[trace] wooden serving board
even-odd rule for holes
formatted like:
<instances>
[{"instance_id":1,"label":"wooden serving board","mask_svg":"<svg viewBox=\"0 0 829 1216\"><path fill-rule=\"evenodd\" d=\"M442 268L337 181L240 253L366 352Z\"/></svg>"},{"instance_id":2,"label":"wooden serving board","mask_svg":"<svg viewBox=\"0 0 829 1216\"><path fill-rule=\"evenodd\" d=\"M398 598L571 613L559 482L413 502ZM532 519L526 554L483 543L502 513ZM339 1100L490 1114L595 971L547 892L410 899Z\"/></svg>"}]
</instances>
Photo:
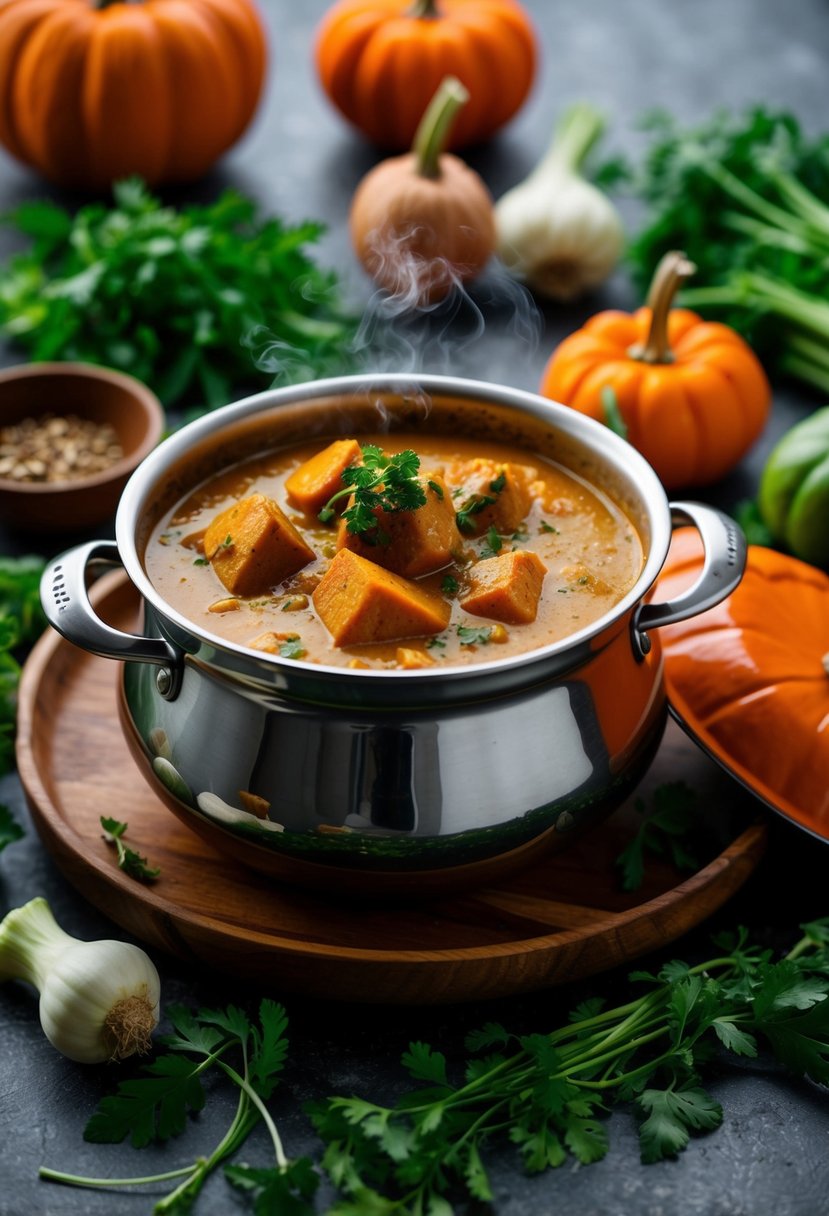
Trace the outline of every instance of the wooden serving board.
<instances>
[{"instance_id":1,"label":"wooden serving board","mask_svg":"<svg viewBox=\"0 0 829 1216\"><path fill-rule=\"evenodd\" d=\"M756 804L714 766L673 723L639 795L645 799L657 784L682 779L700 794L700 840L706 863L695 873L681 875L664 861L648 861L644 883L636 893L623 893L613 861L641 823L641 815L626 803L607 823L566 850L492 886L425 903L363 903L291 889L224 858L177 820L159 801L136 768L121 731L116 708L119 664L87 654L49 631L32 651L21 680L17 750L20 776L41 838L68 880L99 909L150 946L255 983L262 989L354 1001L425 1004L498 997L534 990L598 972L669 943L710 915L742 885L762 856L766 831L756 820ZM141 884L117 868L114 851L101 837L101 814L128 821L130 844L162 871L153 885ZM120 628L133 629L138 607L135 591L120 573L101 580L92 593L101 616Z\"/></svg>"}]
</instances>

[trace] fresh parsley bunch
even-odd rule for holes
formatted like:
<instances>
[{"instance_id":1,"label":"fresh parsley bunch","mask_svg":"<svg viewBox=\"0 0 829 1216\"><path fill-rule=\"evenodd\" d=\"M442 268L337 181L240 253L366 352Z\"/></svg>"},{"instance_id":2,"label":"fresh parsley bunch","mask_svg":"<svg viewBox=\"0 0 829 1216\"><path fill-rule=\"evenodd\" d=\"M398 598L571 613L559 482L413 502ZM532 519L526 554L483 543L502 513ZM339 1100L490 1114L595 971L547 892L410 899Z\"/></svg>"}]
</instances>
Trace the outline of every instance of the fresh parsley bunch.
<instances>
[{"instance_id":1,"label":"fresh parsley bunch","mask_svg":"<svg viewBox=\"0 0 829 1216\"><path fill-rule=\"evenodd\" d=\"M316 221L289 226L276 217L261 220L251 199L229 190L209 206L166 207L135 178L115 185L113 207L93 202L74 214L50 202L27 202L4 219L32 242L30 250L12 258L0 274L0 331L26 350L33 360L82 360L118 368L148 382L166 405L197 402L212 407L224 404L241 388L266 386L280 367L298 381L347 365L354 326L341 307L335 273L318 268L306 251L325 231ZM251 347L259 344L275 354L269 371L258 369Z\"/></svg>"},{"instance_id":2,"label":"fresh parsley bunch","mask_svg":"<svg viewBox=\"0 0 829 1216\"><path fill-rule=\"evenodd\" d=\"M656 974L636 973L631 980L646 986L642 996L608 1010L601 999L589 999L574 1009L569 1022L547 1034L516 1036L492 1022L466 1039L470 1055L460 1082L451 1080L444 1055L423 1043L412 1043L402 1062L417 1085L390 1108L358 1097L334 1097L311 1106L312 1118L327 1147L323 1164L345 1199L332 1210L338 1216L390 1216L394 1212L452 1216L451 1197L494 1200L484 1160L489 1144L506 1139L516 1146L527 1170L535 1174L573 1159L585 1165L602 1159L609 1149L604 1114L614 1102L632 1101L639 1113L642 1161L653 1162L682 1152L692 1135L715 1130L723 1120L722 1107L704 1090L700 1077L719 1048L747 1058L756 1057L761 1039L793 1073L829 1085L829 919L804 926L804 936L782 960L773 962L771 952L748 943L746 932L714 939L721 953L704 963L670 962Z\"/></svg>"},{"instance_id":3,"label":"fresh parsley bunch","mask_svg":"<svg viewBox=\"0 0 829 1216\"><path fill-rule=\"evenodd\" d=\"M775 362L777 368L829 393L829 154L829 136L808 140L794 117L758 106L741 115L720 110L699 126L687 130L665 112L650 113L643 122L650 141L641 167L620 170L649 208L648 222L631 243L628 255L640 285L645 288L661 256L671 249L682 249L698 269L694 287L682 291L681 303L712 313L745 335L759 354ZM619 165L611 165L604 179L608 183L620 174Z\"/></svg>"}]
</instances>

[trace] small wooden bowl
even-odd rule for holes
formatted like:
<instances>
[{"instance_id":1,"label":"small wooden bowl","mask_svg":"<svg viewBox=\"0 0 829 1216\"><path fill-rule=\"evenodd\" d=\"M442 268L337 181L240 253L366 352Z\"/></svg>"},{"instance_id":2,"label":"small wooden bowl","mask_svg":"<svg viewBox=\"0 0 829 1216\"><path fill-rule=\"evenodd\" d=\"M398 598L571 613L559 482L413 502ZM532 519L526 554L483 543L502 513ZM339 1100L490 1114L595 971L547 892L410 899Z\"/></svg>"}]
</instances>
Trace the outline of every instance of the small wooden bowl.
<instances>
[{"instance_id":1,"label":"small wooden bowl","mask_svg":"<svg viewBox=\"0 0 829 1216\"><path fill-rule=\"evenodd\" d=\"M73 415L112 425L118 436L124 455L105 469L81 478L56 482L23 482L0 476L0 521L16 530L40 532L76 531L102 523L114 515L122 490L133 471L160 440L164 426L164 414L159 400L147 386L132 377L110 369L82 363L32 363L0 371L0 428L29 417Z\"/></svg>"}]
</instances>

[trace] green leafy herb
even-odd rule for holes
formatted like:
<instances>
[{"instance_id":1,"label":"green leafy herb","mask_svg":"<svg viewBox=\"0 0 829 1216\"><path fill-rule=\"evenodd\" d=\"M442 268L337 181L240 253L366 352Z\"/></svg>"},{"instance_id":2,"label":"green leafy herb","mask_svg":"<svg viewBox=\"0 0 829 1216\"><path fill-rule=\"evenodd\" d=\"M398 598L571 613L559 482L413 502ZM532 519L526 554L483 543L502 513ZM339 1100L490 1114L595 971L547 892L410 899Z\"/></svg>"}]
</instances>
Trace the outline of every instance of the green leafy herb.
<instances>
[{"instance_id":1,"label":"green leafy herb","mask_svg":"<svg viewBox=\"0 0 829 1216\"><path fill-rule=\"evenodd\" d=\"M113 206L91 202L73 214L51 202L23 203L5 221L32 241L31 249L12 258L0 272L0 330L34 359L82 360L117 367L153 385L167 406L183 400L213 406L225 404L240 388L269 385L278 370L295 381L347 366L354 323L342 313L335 274L319 269L305 251L323 235L323 225L310 221L291 227L277 218L259 219L254 202L230 190L213 203L179 209L163 205L135 179L115 184Z\"/></svg>"},{"instance_id":2,"label":"green leafy herb","mask_svg":"<svg viewBox=\"0 0 829 1216\"><path fill-rule=\"evenodd\" d=\"M117 865L131 877L143 882L150 882L157 878L161 872L159 868L152 868L148 866L147 860L136 851L124 845L123 838L128 828L128 824L109 817L101 816L100 822L104 832L104 836L108 843L114 844L117 850Z\"/></svg>"},{"instance_id":3,"label":"green leafy herb","mask_svg":"<svg viewBox=\"0 0 829 1216\"><path fill-rule=\"evenodd\" d=\"M277 1129L265 1104L274 1092L287 1055L287 1018L283 1007L270 1000L261 1001L257 1025L240 1009L230 1005L224 1010L203 1009L196 1015L180 1005L166 1010L173 1032L158 1041L169 1050L142 1068L142 1076L119 1083L116 1094L103 1099L85 1127L84 1139L97 1143L117 1144L129 1137L136 1149L180 1135L187 1123L188 1114L200 1112L207 1099L201 1079L209 1068L219 1068L239 1089L238 1103L230 1128L213 1151L180 1168L157 1175L123 1179L88 1179L43 1167L38 1171L42 1179L79 1186L114 1187L181 1179L177 1187L154 1206L154 1212L177 1216L189 1212L210 1173L238 1151L260 1119L266 1126L273 1146L275 1166L260 1170L244 1166L225 1167L229 1182L252 1195L256 1214L279 1212L287 1216L305 1216L313 1210L308 1204L319 1180L309 1159L287 1160Z\"/></svg>"},{"instance_id":4,"label":"green leafy herb","mask_svg":"<svg viewBox=\"0 0 829 1216\"><path fill-rule=\"evenodd\" d=\"M459 625L457 627L457 635L462 645L481 645L489 643L491 639L492 630L492 626L482 627L474 627Z\"/></svg>"},{"instance_id":5,"label":"green leafy herb","mask_svg":"<svg viewBox=\"0 0 829 1216\"><path fill-rule=\"evenodd\" d=\"M697 268L694 287L682 292L681 303L716 315L747 337L756 351L783 371L829 393L829 190L829 139L807 140L794 117L757 107L740 116L720 111L703 124L687 131L665 113L650 114L645 122L651 141L641 169L627 171L634 191L650 205L650 220L628 251L640 283L647 283L662 254L681 248Z\"/></svg>"},{"instance_id":6,"label":"green leafy herb","mask_svg":"<svg viewBox=\"0 0 829 1216\"><path fill-rule=\"evenodd\" d=\"M353 497L353 503L342 513L348 531L361 537L368 543L389 543L378 525L377 512L414 511L425 504L426 496L418 477L420 459L410 448L390 457L375 445L362 445L362 463L349 466L342 473L344 488L333 494L318 515L321 522L328 523L335 517L335 502L344 497Z\"/></svg>"},{"instance_id":7,"label":"green leafy herb","mask_svg":"<svg viewBox=\"0 0 829 1216\"><path fill-rule=\"evenodd\" d=\"M768 547L776 547L775 538L766 524L761 514L757 501L753 499L747 499L738 503L733 511L734 518L745 534L748 543Z\"/></svg>"},{"instance_id":8,"label":"green leafy herb","mask_svg":"<svg viewBox=\"0 0 829 1216\"><path fill-rule=\"evenodd\" d=\"M301 658L305 655L306 651L299 636L297 635L288 638L279 646L279 655L286 658L295 659Z\"/></svg>"},{"instance_id":9,"label":"green leafy herb","mask_svg":"<svg viewBox=\"0 0 829 1216\"><path fill-rule=\"evenodd\" d=\"M603 386L600 396L606 425L611 430L622 438L627 439L628 431L620 410L616 393L610 384Z\"/></svg>"},{"instance_id":10,"label":"green leafy herb","mask_svg":"<svg viewBox=\"0 0 829 1216\"><path fill-rule=\"evenodd\" d=\"M547 522L548 521L542 519L539 524L539 532L544 533L559 534L559 530Z\"/></svg>"},{"instance_id":11,"label":"green leafy herb","mask_svg":"<svg viewBox=\"0 0 829 1216\"><path fill-rule=\"evenodd\" d=\"M23 829L15 819L7 806L0 804L0 852L8 845L22 838L25 834Z\"/></svg>"},{"instance_id":12,"label":"green leafy herb","mask_svg":"<svg viewBox=\"0 0 829 1216\"><path fill-rule=\"evenodd\" d=\"M46 621L40 602L39 587L45 563L40 557L29 556L20 558L0 558L0 776L14 768L13 744L17 713L17 692L21 671L18 653L33 641L45 627Z\"/></svg>"},{"instance_id":13,"label":"green leafy herb","mask_svg":"<svg viewBox=\"0 0 829 1216\"><path fill-rule=\"evenodd\" d=\"M486 1204L492 1193L485 1165L486 1148L506 1139L514 1144L531 1174L560 1166L572 1159L584 1165L600 1160L609 1149L603 1115L612 1103L633 1100L640 1118L640 1149L645 1163L676 1156L694 1136L711 1132L722 1123L722 1109L703 1088L701 1076L718 1050L752 1058L762 1037L790 1071L824 1085L829 1081L829 923L829 919L804 926L805 935L783 960L772 962L771 952L749 944L745 931L717 939L718 956L695 966L673 960L655 975L640 973L630 979L646 986L642 994L610 1010L594 999L579 1005L568 1021L546 1034L513 1035L495 1022L467 1036L469 1057L459 1079L452 1078L443 1055L424 1043L412 1043L401 1061L416 1085L388 1107L359 1098L335 1096L312 1104L308 1110L327 1148L323 1163L336 1187L348 1198L334 1209L350 1216L398 1212L451 1213L447 1195L462 1194Z\"/></svg>"},{"instance_id":14,"label":"green leafy herb","mask_svg":"<svg viewBox=\"0 0 829 1216\"><path fill-rule=\"evenodd\" d=\"M429 487L437 496L441 501L444 497L444 491L440 484L430 479L427 483Z\"/></svg>"},{"instance_id":15,"label":"green leafy herb","mask_svg":"<svg viewBox=\"0 0 829 1216\"><path fill-rule=\"evenodd\" d=\"M467 498L456 513L456 523L459 530L468 533L473 532L475 527L472 517L480 513L496 501L495 497L487 495L477 494Z\"/></svg>"},{"instance_id":16,"label":"green leafy herb","mask_svg":"<svg viewBox=\"0 0 829 1216\"><path fill-rule=\"evenodd\" d=\"M445 595L454 596L459 591L459 582L453 575L445 575L441 582L441 590Z\"/></svg>"},{"instance_id":17,"label":"green leafy herb","mask_svg":"<svg viewBox=\"0 0 829 1216\"><path fill-rule=\"evenodd\" d=\"M489 489L493 494L498 495L502 492L506 484L506 475L503 469L498 476L490 482Z\"/></svg>"},{"instance_id":18,"label":"green leafy herb","mask_svg":"<svg viewBox=\"0 0 829 1216\"><path fill-rule=\"evenodd\" d=\"M498 555L503 547L503 542L495 527L493 526L488 529L486 536L486 540L480 551L480 558L485 559L490 558Z\"/></svg>"},{"instance_id":19,"label":"green leafy herb","mask_svg":"<svg viewBox=\"0 0 829 1216\"><path fill-rule=\"evenodd\" d=\"M667 858L677 869L691 871L700 869L700 863L689 848L687 841L697 823L698 815L698 798L683 781L663 784L654 790L651 813L647 813L644 802L638 798L634 805L637 811L647 818L630 842L615 860L621 872L623 889L633 891L641 886L644 876L646 854Z\"/></svg>"},{"instance_id":20,"label":"green leafy herb","mask_svg":"<svg viewBox=\"0 0 829 1216\"><path fill-rule=\"evenodd\" d=\"M436 637L431 637L426 642L426 647L429 649L437 648L442 649L446 647L446 642Z\"/></svg>"},{"instance_id":21,"label":"green leafy herb","mask_svg":"<svg viewBox=\"0 0 829 1216\"><path fill-rule=\"evenodd\" d=\"M198 557L193 560L193 565L202 567L211 565L207 558L202 557Z\"/></svg>"}]
</instances>

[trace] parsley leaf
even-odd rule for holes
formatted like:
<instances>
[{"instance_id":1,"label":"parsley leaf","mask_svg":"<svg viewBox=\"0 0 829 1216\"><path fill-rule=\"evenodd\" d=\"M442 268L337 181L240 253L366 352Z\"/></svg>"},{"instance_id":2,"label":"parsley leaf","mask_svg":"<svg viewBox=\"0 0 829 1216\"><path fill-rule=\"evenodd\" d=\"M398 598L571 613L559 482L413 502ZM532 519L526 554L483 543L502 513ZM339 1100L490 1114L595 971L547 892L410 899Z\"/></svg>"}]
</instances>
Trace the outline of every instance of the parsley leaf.
<instances>
[{"instance_id":1,"label":"parsley leaf","mask_svg":"<svg viewBox=\"0 0 829 1216\"><path fill-rule=\"evenodd\" d=\"M293 659L298 659L304 656L306 651L299 636L297 635L288 638L280 644L278 653L282 657Z\"/></svg>"},{"instance_id":2,"label":"parsley leaf","mask_svg":"<svg viewBox=\"0 0 829 1216\"><path fill-rule=\"evenodd\" d=\"M482 512L489 506L496 502L496 496L481 494L475 494L465 499L456 513L456 524L460 531L469 533L474 532L475 528L473 517Z\"/></svg>"},{"instance_id":3,"label":"parsley leaf","mask_svg":"<svg viewBox=\"0 0 829 1216\"><path fill-rule=\"evenodd\" d=\"M699 869L701 864L688 847L687 839L696 823L697 801L696 794L682 781L662 784L653 793L651 812L630 842L616 858L616 865L621 870L623 890L636 891L643 883L646 854L668 858L677 869L691 871ZM643 816L647 814L645 804L638 799L634 807Z\"/></svg>"},{"instance_id":4,"label":"parsley leaf","mask_svg":"<svg viewBox=\"0 0 829 1216\"><path fill-rule=\"evenodd\" d=\"M462 645L481 645L489 643L491 639L492 627L476 627L457 625L457 635Z\"/></svg>"},{"instance_id":5,"label":"parsley leaf","mask_svg":"<svg viewBox=\"0 0 829 1216\"><path fill-rule=\"evenodd\" d=\"M691 1131L711 1131L722 1123L723 1109L699 1087L689 1086L684 1088L660 1090L646 1089L639 1097L638 1104L648 1115L640 1127L640 1143L643 1162L649 1163L675 1156L687 1146Z\"/></svg>"},{"instance_id":6,"label":"parsley leaf","mask_svg":"<svg viewBox=\"0 0 829 1216\"><path fill-rule=\"evenodd\" d=\"M229 1165L224 1168L224 1175L234 1187L253 1196L255 1216L273 1216L277 1213L281 1216L313 1216L315 1209L312 1201L320 1180L309 1158L303 1157L291 1162L287 1166L268 1169L258 1169L245 1165Z\"/></svg>"},{"instance_id":7,"label":"parsley leaf","mask_svg":"<svg viewBox=\"0 0 829 1216\"><path fill-rule=\"evenodd\" d=\"M503 542L495 527L491 526L487 532L486 541L480 551L480 558L485 559L497 556L503 548Z\"/></svg>"},{"instance_id":8,"label":"parsley leaf","mask_svg":"<svg viewBox=\"0 0 829 1216\"><path fill-rule=\"evenodd\" d=\"M447 575L442 579L441 586L441 591L446 595L452 596L456 595L459 589L459 582L453 575Z\"/></svg>"},{"instance_id":9,"label":"parsley leaf","mask_svg":"<svg viewBox=\"0 0 829 1216\"><path fill-rule=\"evenodd\" d=\"M101 815L100 822L104 832L104 837L107 842L115 845L117 852L117 865L131 877L144 882L154 881L161 873L160 868L152 868L148 865L147 860L136 851L124 845L122 838L127 830L128 824Z\"/></svg>"}]
</instances>

